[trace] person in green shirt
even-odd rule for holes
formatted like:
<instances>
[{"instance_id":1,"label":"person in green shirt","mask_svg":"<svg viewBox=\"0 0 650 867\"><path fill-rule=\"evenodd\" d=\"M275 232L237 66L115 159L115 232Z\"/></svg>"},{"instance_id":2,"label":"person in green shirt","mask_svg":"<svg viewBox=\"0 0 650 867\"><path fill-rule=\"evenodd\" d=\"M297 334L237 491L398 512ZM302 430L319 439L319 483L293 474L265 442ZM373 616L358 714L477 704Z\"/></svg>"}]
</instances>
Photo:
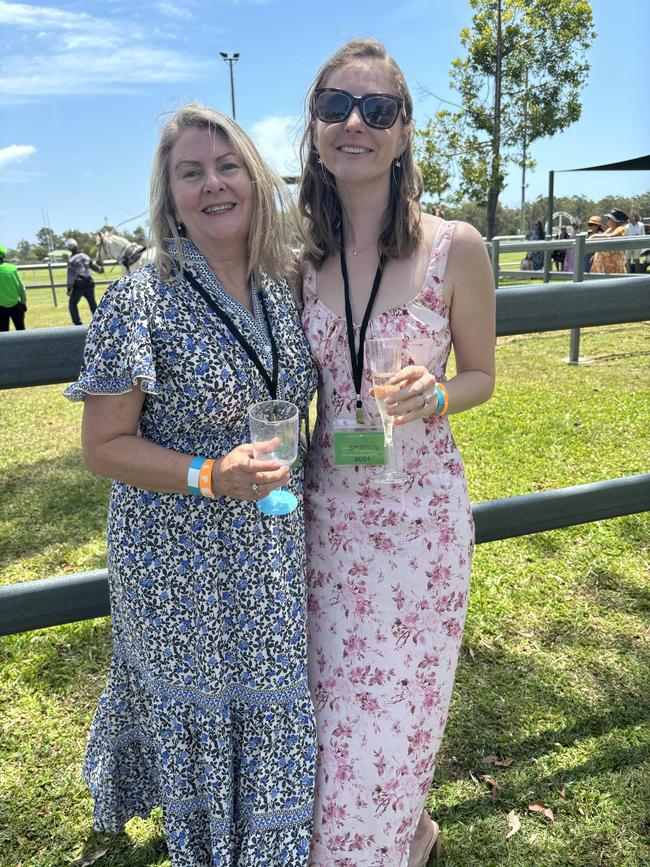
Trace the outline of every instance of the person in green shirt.
<instances>
[{"instance_id":1,"label":"person in green shirt","mask_svg":"<svg viewBox=\"0 0 650 867\"><path fill-rule=\"evenodd\" d=\"M8 331L10 318L16 330L25 330L24 315L27 309L25 288L15 265L5 262L6 248L0 245L0 332Z\"/></svg>"}]
</instances>

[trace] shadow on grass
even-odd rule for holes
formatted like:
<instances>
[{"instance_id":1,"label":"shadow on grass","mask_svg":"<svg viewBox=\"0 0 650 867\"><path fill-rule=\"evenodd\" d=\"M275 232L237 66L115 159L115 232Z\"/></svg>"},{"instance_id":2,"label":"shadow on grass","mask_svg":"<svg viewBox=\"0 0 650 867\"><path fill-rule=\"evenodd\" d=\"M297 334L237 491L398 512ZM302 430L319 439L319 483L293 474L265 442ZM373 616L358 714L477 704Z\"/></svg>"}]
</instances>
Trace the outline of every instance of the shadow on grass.
<instances>
[{"instance_id":1,"label":"shadow on grass","mask_svg":"<svg viewBox=\"0 0 650 867\"><path fill-rule=\"evenodd\" d=\"M141 844L134 843L132 839L124 832L108 834L92 831L84 843L82 852L76 861L72 862L72 867L79 867L85 863L94 863L103 867L159 867L169 864L166 844L162 832L156 835L153 839ZM106 854L98 858L96 863L91 860L105 849Z\"/></svg>"},{"instance_id":2,"label":"shadow on grass","mask_svg":"<svg viewBox=\"0 0 650 867\"><path fill-rule=\"evenodd\" d=\"M478 826L483 843L483 858L472 860L472 867L493 867L497 864L559 864L592 865L639 864L647 826L641 809L630 812L620 789L633 780L640 793L645 788L645 768L650 760L650 742L643 731L650 717L650 699L647 693L648 669L628 671L623 689L615 672L603 663L596 672L600 690L595 698L566 684L553 667L530 656L498 650L476 652L473 661L464 655L459 673L453 711L445 736L430 801L435 817L444 830L456 828L455 839L442 863L465 867L463 838L469 832L475 841ZM506 838L506 814L513 809L524 819L528 804L539 799L564 817L563 833L569 833L573 824L587 822L582 811L586 796L588 809L600 792L613 801L611 808L624 820L627 845L639 853L639 861L597 856L597 837L607 838L606 820L594 822L584 860L553 860L554 854L535 861L535 849L523 836L518 845L526 847L519 861ZM508 768L498 768L484 761L487 755L514 759ZM493 801L489 787L480 779L487 774L500 786ZM553 852L563 851L564 842L553 842ZM543 823L536 834L547 832ZM452 784L448 801L446 784Z\"/></svg>"},{"instance_id":3,"label":"shadow on grass","mask_svg":"<svg viewBox=\"0 0 650 867\"><path fill-rule=\"evenodd\" d=\"M621 535L625 540L634 544L640 548L639 553L650 551L650 540L647 530L647 521L646 516L642 513L622 516L618 520L618 529Z\"/></svg>"},{"instance_id":4,"label":"shadow on grass","mask_svg":"<svg viewBox=\"0 0 650 867\"><path fill-rule=\"evenodd\" d=\"M20 677L24 687L33 689L36 694L44 691L51 695L68 693L71 685L83 683L89 678L107 674L111 653L110 622L106 621L85 621L35 633L27 633L6 638L6 654L18 659L22 657Z\"/></svg>"},{"instance_id":5,"label":"shadow on grass","mask_svg":"<svg viewBox=\"0 0 650 867\"><path fill-rule=\"evenodd\" d=\"M602 610L603 616L613 610L633 614L646 615L650 610L650 587L641 587L629 581L619 574L614 572L601 570L592 570L587 574L585 584L585 592L592 597Z\"/></svg>"},{"instance_id":6,"label":"shadow on grass","mask_svg":"<svg viewBox=\"0 0 650 867\"><path fill-rule=\"evenodd\" d=\"M89 475L83 470L80 451L75 451L63 458L49 459L12 467L11 475L6 475L0 484L0 503L6 525L2 540L2 554L0 566L16 559L40 553L46 546L61 545L80 546L103 535L105 531L110 482Z\"/></svg>"},{"instance_id":7,"label":"shadow on grass","mask_svg":"<svg viewBox=\"0 0 650 867\"><path fill-rule=\"evenodd\" d=\"M641 641L650 600L649 590L611 570L587 570L579 585L578 609L549 607L547 622L536 625L529 641L518 648L498 642L487 648L480 629L468 623L449 724L444 737L435 787L444 789L447 782L476 780L475 793L453 795L453 804L446 803L444 791L432 798L437 819L450 827L462 823L468 828L485 819L503 818L510 808L525 812L530 800L539 799L570 814L579 808L571 804L573 790L597 791L620 787L622 777L638 780L639 791L645 786L644 765L650 761L650 743L645 732L650 714L650 654ZM626 831L639 847L648 831L640 810L630 817ZM496 779L500 788L495 803L479 778L487 773ZM514 760L510 768L496 768L483 760L489 754ZM627 808L620 794L613 799L622 816ZM573 666L583 672L582 681L574 678ZM499 863L486 854L485 864ZM558 793L566 787L566 804ZM498 854L510 863L503 847ZM498 847L505 844L505 828Z\"/></svg>"},{"instance_id":8,"label":"shadow on grass","mask_svg":"<svg viewBox=\"0 0 650 867\"><path fill-rule=\"evenodd\" d=\"M472 662L464 656L459 670L454 701L455 712L445 733L444 754L467 757L461 763L471 766L485 755L511 756L517 761L532 761L556 747L569 748L582 739L595 738L646 723L650 714L650 697L646 688L650 667L647 654L639 651L639 665L635 674L628 673L622 689L620 672L594 658L590 664L590 676L598 685L598 697L569 688L561 674L550 664L543 664L530 655L517 654L500 649L476 651ZM537 718L541 724L537 734L521 737L518 732L528 731ZM543 720L549 717L565 720L564 725L543 727ZM493 690L486 689L487 684L493 684Z\"/></svg>"}]
</instances>

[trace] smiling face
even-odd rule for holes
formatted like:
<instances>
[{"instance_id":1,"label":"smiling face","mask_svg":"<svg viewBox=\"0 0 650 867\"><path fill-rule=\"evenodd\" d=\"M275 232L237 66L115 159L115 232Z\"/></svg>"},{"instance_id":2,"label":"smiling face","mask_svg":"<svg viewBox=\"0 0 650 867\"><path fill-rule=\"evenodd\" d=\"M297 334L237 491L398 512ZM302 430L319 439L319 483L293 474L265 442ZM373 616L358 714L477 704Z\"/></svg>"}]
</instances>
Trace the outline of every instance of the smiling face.
<instances>
[{"instance_id":1,"label":"smiling face","mask_svg":"<svg viewBox=\"0 0 650 867\"><path fill-rule=\"evenodd\" d=\"M250 228L254 201L253 185L243 161L224 134L204 128L191 128L181 134L172 148L170 156L170 187L176 220L184 225L187 237L206 255L222 255L228 251L240 248L245 251Z\"/></svg>"},{"instance_id":2,"label":"smiling face","mask_svg":"<svg viewBox=\"0 0 650 867\"><path fill-rule=\"evenodd\" d=\"M355 106L348 118L340 123L325 123L317 119L312 120L314 144L324 165L336 178L339 188L341 184L364 185L380 182L388 183L393 160L401 155L407 145L407 135L401 111L396 123L389 129L375 129L366 125L361 117L359 106ZM335 69L321 85L345 90L355 96L362 96L371 93L387 93L399 96L394 78L386 64L378 60L358 60Z\"/></svg>"}]
</instances>

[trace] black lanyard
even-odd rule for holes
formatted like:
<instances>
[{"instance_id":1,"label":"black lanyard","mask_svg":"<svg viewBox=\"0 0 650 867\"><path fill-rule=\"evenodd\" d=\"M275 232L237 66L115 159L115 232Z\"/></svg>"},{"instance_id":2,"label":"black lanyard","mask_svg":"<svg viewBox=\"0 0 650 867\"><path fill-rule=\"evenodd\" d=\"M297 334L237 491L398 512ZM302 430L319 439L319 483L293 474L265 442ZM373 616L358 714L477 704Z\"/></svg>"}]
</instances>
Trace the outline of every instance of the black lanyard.
<instances>
[{"instance_id":1,"label":"black lanyard","mask_svg":"<svg viewBox=\"0 0 650 867\"><path fill-rule=\"evenodd\" d=\"M363 406L361 395L364 361L364 355L365 337L372 309L378 293L383 273L384 263L384 257L380 257L372 288L360 329L358 351L355 347L355 333L350 298L350 289L344 248L341 247L340 257L342 277L343 277L347 332L356 397L356 421L361 425L364 421Z\"/></svg>"},{"instance_id":2,"label":"black lanyard","mask_svg":"<svg viewBox=\"0 0 650 867\"><path fill-rule=\"evenodd\" d=\"M276 399L278 382L278 353L263 293L259 294L262 308L271 344L272 364L272 378L267 372L258 354L237 327L229 315L222 309L218 305L204 288L187 270L183 268L183 276L202 297L210 308L226 326L232 335L239 343L262 376L267 386L272 399Z\"/></svg>"}]
</instances>

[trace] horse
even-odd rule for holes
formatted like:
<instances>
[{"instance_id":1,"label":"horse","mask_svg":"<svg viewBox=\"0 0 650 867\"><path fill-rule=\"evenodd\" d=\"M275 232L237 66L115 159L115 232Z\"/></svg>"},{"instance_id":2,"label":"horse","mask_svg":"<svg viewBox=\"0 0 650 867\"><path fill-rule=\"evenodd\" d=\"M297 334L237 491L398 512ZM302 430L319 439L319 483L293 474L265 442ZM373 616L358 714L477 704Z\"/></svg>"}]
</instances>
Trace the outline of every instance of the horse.
<instances>
[{"instance_id":1,"label":"horse","mask_svg":"<svg viewBox=\"0 0 650 867\"><path fill-rule=\"evenodd\" d=\"M98 259L107 258L115 259L122 268L122 276L128 273L154 261L155 253L155 248L148 248L131 241L113 231L97 231L96 237Z\"/></svg>"}]
</instances>

